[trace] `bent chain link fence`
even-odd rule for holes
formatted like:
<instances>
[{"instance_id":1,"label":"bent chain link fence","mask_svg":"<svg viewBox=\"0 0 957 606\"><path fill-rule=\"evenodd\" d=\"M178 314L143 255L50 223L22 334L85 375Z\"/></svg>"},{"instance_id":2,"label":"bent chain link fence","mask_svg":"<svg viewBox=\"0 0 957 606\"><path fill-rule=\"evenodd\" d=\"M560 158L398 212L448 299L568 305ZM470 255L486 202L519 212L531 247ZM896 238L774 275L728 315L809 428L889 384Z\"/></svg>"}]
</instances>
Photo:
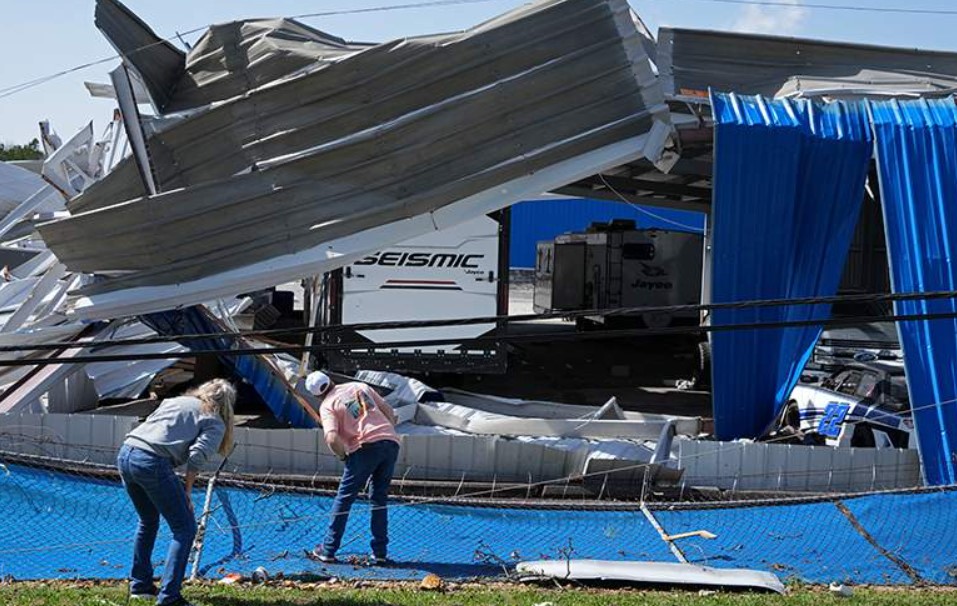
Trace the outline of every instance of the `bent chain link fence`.
<instances>
[{"instance_id":1,"label":"bent chain link fence","mask_svg":"<svg viewBox=\"0 0 957 606\"><path fill-rule=\"evenodd\" d=\"M387 568L368 565L369 503L360 499L353 508L338 564L328 565L311 560L305 553L320 542L329 519L334 484L327 481L291 482L279 477L223 473L215 487L199 572L209 579L229 573L250 574L261 566L271 574L393 579L418 578L429 571L447 578L502 578L511 575L518 560L585 558L622 561L678 561L648 515L668 535L706 530L717 538L692 537L673 542L689 562L720 568L751 568L810 583L846 582L876 584L954 584L957 576L957 491L950 489L920 489L841 495L759 495L717 491L649 489L641 503L613 500L498 498L507 490L516 495L515 486L461 486L440 496L403 496L400 486L390 504L390 555L397 563ZM100 447L57 443L54 438L8 432L0 444L5 450L18 441L44 441L43 456L0 454L0 509L4 522L0 538L0 577L23 579L86 578L121 579L128 573L136 516L113 467L83 462L100 459L92 451ZM168 536L161 533L153 558L160 568ZM205 484L199 483L193 502L202 504ZM65 449L74 461L62 459Z\"/></svg>"}]
</instances>

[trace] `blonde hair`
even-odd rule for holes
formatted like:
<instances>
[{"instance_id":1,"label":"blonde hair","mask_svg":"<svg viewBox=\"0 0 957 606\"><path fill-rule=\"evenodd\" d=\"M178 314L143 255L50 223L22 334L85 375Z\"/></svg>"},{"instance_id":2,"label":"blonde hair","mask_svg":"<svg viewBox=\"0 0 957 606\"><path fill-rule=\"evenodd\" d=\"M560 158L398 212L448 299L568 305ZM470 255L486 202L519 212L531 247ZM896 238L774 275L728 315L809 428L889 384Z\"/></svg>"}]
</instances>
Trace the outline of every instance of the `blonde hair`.
<instances>
[{"instance_id":1,"label":"blonde hair","mask_svg":"<svg viewBox=\"0 0 957 606\"><path fill-rule=\"evenodd\" d=\"M225 432L221 443L218 449L219 453L224 456L228 455L233 445L234 422L234 406L236 398L236 389L230 382L224 379L213 379L189 391L187 395L198 398L202 403L201 409L203 413L220 416L225 425Z\"/></svg>"}]
</instances>

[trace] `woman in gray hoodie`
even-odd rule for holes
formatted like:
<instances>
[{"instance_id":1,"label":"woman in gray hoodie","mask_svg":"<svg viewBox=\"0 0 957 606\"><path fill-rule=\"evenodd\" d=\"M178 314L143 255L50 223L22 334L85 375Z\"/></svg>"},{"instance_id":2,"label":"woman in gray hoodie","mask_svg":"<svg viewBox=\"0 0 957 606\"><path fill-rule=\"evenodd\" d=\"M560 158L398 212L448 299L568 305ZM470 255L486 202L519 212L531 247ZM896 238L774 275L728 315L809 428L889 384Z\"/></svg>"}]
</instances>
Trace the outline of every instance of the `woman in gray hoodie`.
<instances>
[{"instance_id":1,"label":"woman in gray hoodie","mask_svg":"<svg viewBox=\"0 0 957 606\"><path fill-rule=\"evenodd\" d=\"M128 434L118 454L117 464L124 485L139 516L139 523L135 538L130 590L131 597L155 599L160 606L189 606L180 593L190 551L196 532L196 523L191 500L192 487L199 471L214 453L228 454L233 444L235 389L227 380L216 379L205 383L181 397L167 399L140 425ZM172 534L161 585L158 590L154 584L151 557L159 526L160 515L166 520ZM186 464L185 487L173 469Z\"/></svg>"}]
</instances>

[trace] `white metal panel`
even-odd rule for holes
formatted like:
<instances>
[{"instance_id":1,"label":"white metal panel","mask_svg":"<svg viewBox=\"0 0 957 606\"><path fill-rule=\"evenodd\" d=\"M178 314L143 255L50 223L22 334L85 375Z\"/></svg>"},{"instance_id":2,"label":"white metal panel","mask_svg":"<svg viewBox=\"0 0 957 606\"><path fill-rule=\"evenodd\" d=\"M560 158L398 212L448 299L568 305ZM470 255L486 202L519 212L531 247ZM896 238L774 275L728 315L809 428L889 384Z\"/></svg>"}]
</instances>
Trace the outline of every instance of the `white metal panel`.
<instances>
[{"instance_id":1,"label":"white metal panel","mask_svg":"<svg viewBox=\"0 0 957 606\"><path fill-rule=\"evenodd\" d=\"M916 487L920 485L920 469L916 452L906 449L863 449L842 447L786 445L761 443L700 441L677 438L672 446L676 464L685 471L681 482L689 486L708 486L731 490L837 492L852 492Z\"/></svg>"},{"instance_id":2,"label":"white metal panel","mask_svg":"<svg viewBox=\"0 0 957 606\"><path fill-rule=\"evenodd\" d=\"M522 436L580 438L611 438L649 440L658 439L665 424L661 421L549 419L526 418L495 414L444 402L425 402L418 405L415 421L422 425L434 425L476 434L517 437Z\"/></svg>"},{"instance_id":3,"label":"white metal panel","mask_svg":"<svg viewBox=\"0 0 957 606\"><path fill-rule=\"evenodd\" d=\"M57 286L60 280L66 273L66 266L57 263L37 282L25 300L21 303L16 312L8 318L2 328L2 332L12 332L22 327L47 297Z\"/></svg>"},{"instance_id":4,"label":"white metal panel","mask_svg":"<svg viewBox=\"0 0 957 606\"><path fill-rule=\"evenodd\" d=\"M57 263L57 260L51 251L45 250L26 262L11 270L11 273L15 278L26 279L39 276L45 273Z\"/></svg>"},{"instance_id":5,"label":"white metal panel","mask_svg":"<svg viewBox=\"0 0 957 606\"><path fill-rule=\"evenodd\" d=\"M26 299L34 286L39 282L39 278L24 278L0 284L0 310L5 311L14 311L19 308Z\"/></svg>"},{"instance_id":6,"label":"white metal panel","mask_svg":"<svg viewBox=\"0 0 957 606\"><path fill-rule=\"evenodd\" d=\"M93 415L71 415L66 417L48 417L49 421L60 419L64 420L63 428L65 445L62 456L67 459L81 461L96 458L96 453L107 449L108 445L98 445L93 443L93 425L96 420Z\"/></svg>"},{"instance_id":7,"label":"white metal panel","mask_svg":"<svg viewBox=\"0 0 957 606\"><path fill-rule=\"evenodd\" d=\"M38 175L18 166L5 162L0 162L0 217L4 217L26 201L31 200L38 210L56 210L63 207L64 203L63 197L58 194Z\"/></svg>"},{"instance_id":8,"label":"white metal panel","mask_svg":"<svg viewBox=\"0 0 957 606\"><path fill-rule=\"evenodd\" d=\"M309 475L317 473L319 466L319 460L320 448L327 449L324 440L321 444L322 436L321 432L309 429L288 429L290 436L290 468L294 474Z\"/></svg>"},{"instance_id":9,"label":"white metal panel","mask_svg":"<svg viewBox=\"0 0 957 606\"><path fill-rule=\"evenodd\" d=\"M93 384L84 372L82 368L77 365L69 375L59 383L55 383L50 389L47 395L46 411L50 413L73 413L96 408L99 398Z\"/></svg>"},{"instance_id":10,"label":"white metal panel","mask_svg":"<svg viewBox=\"0 0 957 606\"><path fill-rule=\"evenodd\" d=\"M442 392L450 403L487 412L518 417L552 419L580 419L593 417L597 409L592 405L579 405L537 400L527 400L475 393L452 388L443 388ZM674 420L678 435L697 436L701 431L701 418L693 417L623 411L624 419L634 421L646 421L660 423Z\"/></svg>"},{"instance_id":11,"label":"white metal panel","mask_svg":"<svg viewBox=\"0 0 957 606\"><path fill-rule=\"evenodd\" d=\"M40 441L45 435L41 420L39 415L0 414L0 449L30 455L43 455Z\"/></svg>"},{"instance_id":12,"label":"white metal panel","mask_svg":"<svg viewBox=\"0 0 957 606\"><path fill-rule=\"evenodd\" d=\"M45 159L42 170L42 175L57 188L71 196L77 195L93 182L93 177L87 173L89 166L78 167L73 161L79 154L85 152L88 160L94 136L92 120L88 125L75 134L70 140L58 148Z\"/></svg>"},{"instance_id":13,"label":"white metal panel","mask_svg":"<svg viewBox=\"0 0 957 606\"><path fill-rule=\"evenodd\" d=\"M680 563L622 561L605 561L573 559L569 560L560 559L522 562L516 566L516 572L527 577L556 579L599 580L661 585L662 584L691 587L712 586L721 588L734 587L769 590L781 594L785 594L786 588L777 577L767 572L743 569L713 568L694 564Z\"/></svg>"}]
</instances>

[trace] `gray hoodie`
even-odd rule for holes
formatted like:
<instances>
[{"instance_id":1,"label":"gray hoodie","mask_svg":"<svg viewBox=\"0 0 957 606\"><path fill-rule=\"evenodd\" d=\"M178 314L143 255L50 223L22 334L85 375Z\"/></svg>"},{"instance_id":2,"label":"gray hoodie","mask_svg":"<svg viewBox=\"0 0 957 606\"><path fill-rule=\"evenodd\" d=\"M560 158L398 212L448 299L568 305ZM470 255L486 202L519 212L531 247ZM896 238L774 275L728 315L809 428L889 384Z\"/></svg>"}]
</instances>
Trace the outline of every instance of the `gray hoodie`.
<instances>
[{"instance_id":1,"label":"gray hoodie","mask_svg":"<svg viewBox=\"0 0 957 606\"><path fill-rule=\"evenodd\" d=\"M187 469L198 472L218 449L225 433L225 424L219 416L201 412L201 401L194 397L185 396L164 400L156 410L140 425L128 434L124 443L153 453L170 460L175 468L187 463Z\"/></svg>"}]
</instances>

